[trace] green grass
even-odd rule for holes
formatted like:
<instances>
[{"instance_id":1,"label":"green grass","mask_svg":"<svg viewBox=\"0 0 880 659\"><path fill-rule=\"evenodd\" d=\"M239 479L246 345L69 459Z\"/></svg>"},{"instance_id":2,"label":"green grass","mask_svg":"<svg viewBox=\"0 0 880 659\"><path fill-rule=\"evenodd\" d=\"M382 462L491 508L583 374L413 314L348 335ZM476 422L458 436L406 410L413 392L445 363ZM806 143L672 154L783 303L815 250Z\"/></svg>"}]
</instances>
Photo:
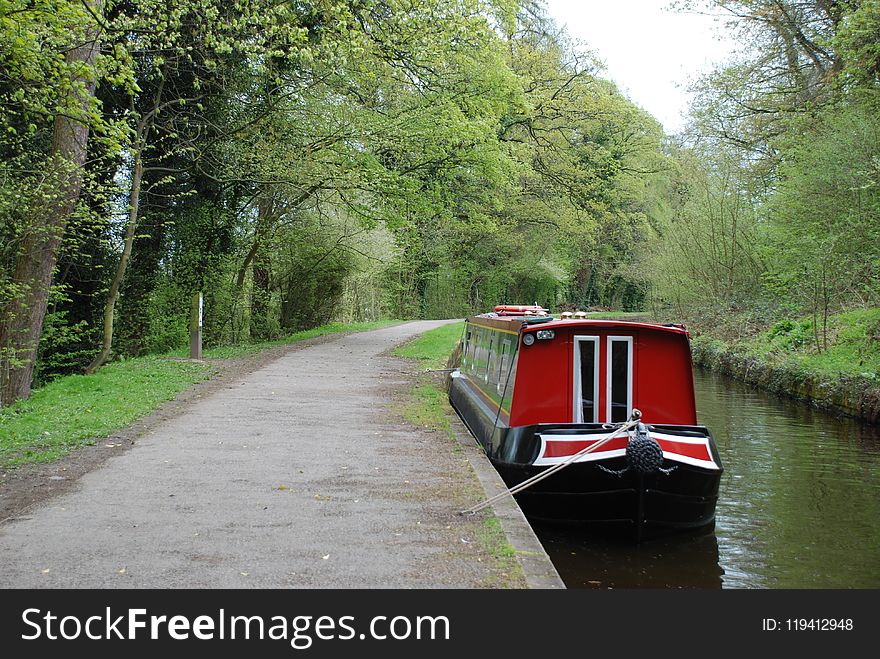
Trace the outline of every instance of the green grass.
<instances>
[{"instance_id":1,"label":"green grass","mask_svg":"<svg viewBox=\"0 0 880 659\"><path fill-rule=\"evenodd\" d=\"M452 437L452 431L448 414L449 407L445 393L435 383L419 383L410 390L411 400L400 405L398 409L407 421L420 427L441 431Z\"/></svg>"},{"instance_id":2,"label":"green grass","mask_svg":"<svg viewBox=\"0 0 880 659\"><path fill-rule=\"evenodd\" d=\"M422 374L410 390L410 400L398 406L398 410L411 424L443 432L451 439L454 454L462 452L450 423L452 412L445 392L437 382L438 374ZM527 583L523 569L516 555L516 550L509 542L498 518L491 516L482 521L475 530L476 539L495 561L494 571L484 581L483 585L488 588L500 588L521 587ZM463 323L453 323L426 332L409 342L393 350L393 354L414 360L424 369L442 369L462 337ZM469 498L476 500L485 497L485 492L476 485Z\"/></svg>"},{"instance_id":3,"label":"green grass","mask_svg":"<svg viewBox=\"0 0 880 659\"><path fill-rule=\"evenodd\" d=\"M492 516L485 519L476 531L477 539L495 560L500 573L498 576L488 577L484 585L487 587L496 588L510 587L518 583L526 583L525 575L516 555L516 550L509 542L497 517Z\"/></svg>"},{"instance_id":4,"label":"green grass","mask_svg":"<svg viewBox=\"0 0 880 659\"><path fill-rule=\"evenodd\" d=\"M18 402L0 411L0 466L7 467L33 462L47 462L65 455L78 446L94 443L94 439L106 436L150 412L191 385L207 378L213 370L210 365L149 357L108 364L93 375L72 375L61 378L33 392L28 400Z\"/></svg>"},{"instance_id":5,"label":"green grass","mask_svg":"<svg viewBox=\"0 0 880 659\"><path fill-rule=\"evenodd\" d=\"M215 369L208 364L177 360L167 358L186 354L182 352L164 356L154 356L111 362L92 375L73 375L60 378L33 392L28 400L18 402L0 411L0 469L28 463L46 462L60 458L80 446L92 444L148 414L193 384L208 378ZM334 333L371 330L400 321L383 321L371 323L344 324L334 323L294 334L278 341L215 348L205 352L205 358L215 360L244 357L267 349Z\"/></svg>"},{"instance_id":6,"label":"green grass","mask_svg":"<svg viewBox=\"0 0 880 659\"><path fill-rule=\"evenodd\" d=\"M426 332L394 350L393 354L406 358L418 360L420 367L427 369L440 369L444 368L449 357L462 337L464 323L459 322L442 326Z\"/></svg>"},{"instance_id":7,"label":"green grass","mask_svg":"<svg viewBox=\"0 0 880 659\"><path fill-rule=\"evenodd\" d=\"M822 350L817 347L811 318L781 321L751 339L739 343L736 347L774 363L817 373L857 375L875 378L880 376L880 309L859 309L830 316L828 320L828 344L826 350L820 329L819 340Z\"/></svg>"},{"instance_id":8,"label":"green grass","mask_svg":"<svg viewBox=\"0 0 880 659\"><path fill-rule=\"evenodd\" d=\"M513 546L509 544L501 526L500 520L496 517L492 516L485 519L478 533L478 538L487 548L493 556L498 559L511 558L515 557L516 552Z\"/></svg>"},{"instance_id":9,"label":"green grass","mask_svg":"<svg viewBox=\"0 0 880 659\"><path fill-rule=\"evenodd\" d=\"M461 338L464 323L452 323L426 332L393 350L392 354L416 361L422 369L443 369L450 355ZM422 427L443 431L451 436L452 432L448 415L449 407L445 393L437 383L423 377L410 391L411 400L399 406L399 411L409 422Z\"/></svg>"}]
</instances>

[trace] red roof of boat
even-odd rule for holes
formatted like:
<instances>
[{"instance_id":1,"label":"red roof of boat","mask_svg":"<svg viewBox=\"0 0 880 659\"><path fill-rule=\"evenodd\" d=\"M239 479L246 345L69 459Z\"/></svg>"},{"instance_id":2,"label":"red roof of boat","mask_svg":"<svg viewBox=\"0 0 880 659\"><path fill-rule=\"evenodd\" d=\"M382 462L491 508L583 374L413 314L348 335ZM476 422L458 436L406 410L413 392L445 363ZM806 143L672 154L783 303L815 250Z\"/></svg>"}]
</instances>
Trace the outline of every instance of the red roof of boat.
<instances>
[{"instance_id":1,"label":"red roof of boat","mask_svg":"<svg viewBox=\"0 0 880 659\"><path fill-rule=\"evenodd\" d=\"M522 331L536 331L542 329L569 329L579 327L615 327L633 329L647 329L682 334L688 334L686 327L680 324L657 324L638 321L629 321L613 319L590 318L586 319L564 319L538 320L533 316L502 316L495 314L484 314L467 319L471 320L482 319L500 321L510 323L527 323Z\"/></svg>"}]
</instances>

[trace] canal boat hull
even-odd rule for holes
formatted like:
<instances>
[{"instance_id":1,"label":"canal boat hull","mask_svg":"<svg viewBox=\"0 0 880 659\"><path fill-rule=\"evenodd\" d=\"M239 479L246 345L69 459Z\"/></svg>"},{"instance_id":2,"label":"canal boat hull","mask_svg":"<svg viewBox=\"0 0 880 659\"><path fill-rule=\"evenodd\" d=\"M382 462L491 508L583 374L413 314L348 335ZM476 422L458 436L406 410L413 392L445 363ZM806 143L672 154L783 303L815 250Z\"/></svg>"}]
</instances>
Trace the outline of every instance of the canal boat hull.
<instances>
[{"instance_id":1,"label":"canal boat hull","mask_svg":"<svg viewBox=\"0 0 880 659\"><path fill-rule=\"evenodd\" d=\"M720 476L716 473L680 466L671 474L649 474L625 473L619 476L602 471L601 466L618 473L626 468L625 459L614 461L575 464L515 496L526 517L534 519L590 528L597 527L615 527L640 539L677 531L710 528L714 523ZM547 468L525 467L493 460L493 464L509 488Z\"/></svg>"}]
</instances>

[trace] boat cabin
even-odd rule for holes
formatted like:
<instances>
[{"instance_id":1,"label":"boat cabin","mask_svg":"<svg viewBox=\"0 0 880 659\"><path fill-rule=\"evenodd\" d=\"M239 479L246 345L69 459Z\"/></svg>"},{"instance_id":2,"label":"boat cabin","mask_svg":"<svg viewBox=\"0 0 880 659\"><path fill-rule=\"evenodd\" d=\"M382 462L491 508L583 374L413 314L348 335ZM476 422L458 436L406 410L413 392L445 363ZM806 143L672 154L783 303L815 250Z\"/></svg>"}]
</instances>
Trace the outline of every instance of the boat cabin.
<instances>
[{"instance_id":1,"label":"boat cabin","mask_svg":"<svg viewBox=\"0 0 880 659\"><path fill-rule=\"evenodd\" d=\"M512 427L551 423L618 423L628 420L634 408L638 408L647 422L655 424L695 425L696 420L691 356L688 333L682 325L656 325L638 322L576 318L555 319L538 313L505 312L503 306L500 311L467 319L460 372L464 382L498 418L496 425Z\"/></svg>"}]
</instances>

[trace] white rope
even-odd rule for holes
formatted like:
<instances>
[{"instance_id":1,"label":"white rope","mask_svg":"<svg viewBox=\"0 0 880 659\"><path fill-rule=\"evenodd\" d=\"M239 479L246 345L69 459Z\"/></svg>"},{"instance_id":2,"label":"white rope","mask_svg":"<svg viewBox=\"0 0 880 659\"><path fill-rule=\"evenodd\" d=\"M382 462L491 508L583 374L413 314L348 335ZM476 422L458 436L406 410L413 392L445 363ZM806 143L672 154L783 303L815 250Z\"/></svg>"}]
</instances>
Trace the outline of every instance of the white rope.
<instances>
[{"instance_id":1,"label":"white rope","mask_svg":"<svg viewBox=\"0 0 880 659\"><path fill-rule=\"evenodd\" d=\"M581 457L594 451L622 433L638 425L640 419L635 419L619 427L611 433L563 461L498 494L468 509L459 512L462 514L473 514L505 497L514 495L570 465Z\"/></svg>"}]
</instances>

